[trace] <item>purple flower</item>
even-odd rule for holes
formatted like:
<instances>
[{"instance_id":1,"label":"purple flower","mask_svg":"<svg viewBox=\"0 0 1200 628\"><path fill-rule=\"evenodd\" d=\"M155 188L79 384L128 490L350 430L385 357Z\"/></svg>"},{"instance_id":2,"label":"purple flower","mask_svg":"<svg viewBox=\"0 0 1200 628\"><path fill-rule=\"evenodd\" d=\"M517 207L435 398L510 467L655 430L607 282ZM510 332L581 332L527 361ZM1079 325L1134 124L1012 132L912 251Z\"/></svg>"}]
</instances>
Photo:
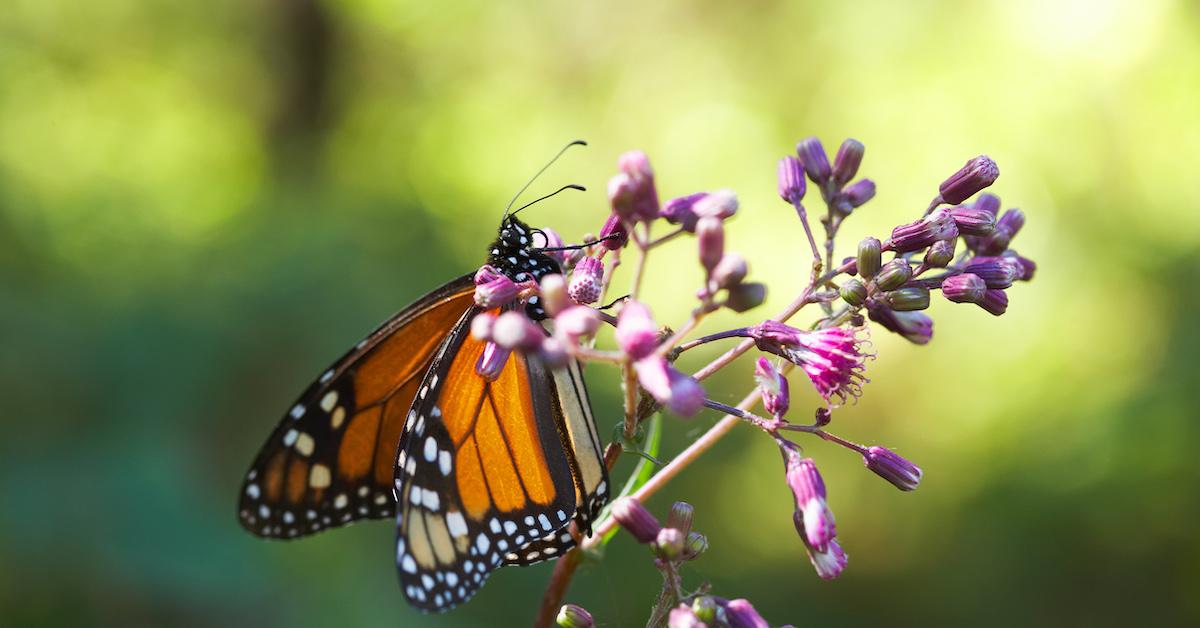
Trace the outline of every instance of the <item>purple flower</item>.
<instances>
[{"instance_id":1,"label":"purple flower","mask_svg":"<svg viewBox=\"0 0 1200 628\"><path fill-rule=\"evenodd\" d=\"M863 205L872 199L876 193L876 184L870 179L862 179L844 188L839 197L839 209L846 213L850 210Z\"/></svg>"},{"instance_id":2,"label":"purple flower","mask_svg":"<svg viewBox=\"0 0 1200 628\"><path fill-rule=\"evenodd\" d=\"M788 155L780 160L777 168L778 190L780 196L785 202L794 205L802 200L806 191L806 180L803 166L797 157Z\"/></svg>"},{"instance_id":3,"label":"purple flower","mask_svg":"<svg viewBox=\"0 0 1200 628\"><path fill-rule=\"evenodd\" d=\"M811 562L820 578L828 580L837 578L844 570L848 561L847 556L839 544L835 540L830 542L824 550L819 550L815 548L806 548Z\"/></svg>"},{"instance_id":4,"label":"purple flower","mask_svg":"<svg viewBox=\"0 0 1200 628\"><path fill-rule=\"evenodd\" d=\"M810 379L819 393L827 402L836 397L839 404L851 397L857 398L861 393L861 386L866 380L861 373L865 369L864 360L866 356L861 352L854 330L838 327L812 331L803 331L775 321L767 321L748 330L750 337L754 338L759 349L781 356L800 367Z\"/></svg>"},{"instance_id":5,"label":"purple flower","mask_svg":"<svg viewBox=\"0 0 1200 628\"><path fill-rule=\"evenodd\" d=\"M922 476L922 472L920 468L911 462L886 448L878 446L871 446L864 455L864 465L873 472L903 491L912 491L918 486Z\"/></svg>"},{"instance_id":6,"label":"purple flower","mask_svg":"<svg viewBox=\"0 0 1200 628\"><path fill-rule=\"evenodd\" d=\"M796 449L790 448L785 451L787 482L794 495L796 503L796 510L800 515L802 526L797 525L807 545L817 548L824 548L837 535L834 519L826 501L826 492L824 483L812 459L802 457Z\"/></svg>"},{"instance_id":7,"label":"purple flower","mask_svg":"<svg viewBox=\"0 0 1200 628\"><path fill-rule=\"evenodd\" d=\"M608 250L616 250L624 247L628 241L628 233L622 223L620 216L615 213L610 213L600 231L599 237L602 241L601 246Z\"/></svg>"},{"instance_id":8,"label":"purple flower","mask_svg":"<svg viewBox=\"0 0 1200 628\"><path fill-rule=\"evenodd\" d=\"M963 167L939 186L941 200L950 204L959 204L993 183L999 177L999 169L995 162L985 155L972 158Z\"/></svg>"},{"instance_id":9,"label":"purple flower","mask_svg":"<svg viewBox=\"0 0 1200 628\"><path fill-rule=\"evenodd\" d=\"M698 218L712 217L724 220L733 216L739 207L738 199L732 191L727 189L721 189L706 195L696 201L691 208Z\"/></svg>"},{"instance_id":10,"label":"purple flower","mask_svg":"<svg viewBox=\"0 0 1200 628\"><path fill-rule=\"evenodd\" d=\"M932 212L918 221L897 227L893 231L891 237L885 245L885 249L901 253L919 250L931 245L936 241L952 239L958 237L958 230L952 214L949 210L942 208Z\"/></svg>"},{"instance_id":11,"label":"purple flower","mask_svg":"<svg viewBox=\"0 0 1200 628\"><path fill-rule=\"evenodd\" d=\"M839 186L843 185L853 179L858 170L864 155L865 148L862 143L854 139L846 139L839 148L832 170L833 181Z\"/></svg>"},{"instance_id":12,"label":"purple flower","mask_svg":"<svg viewBox=\"0 0 1200 628\"><path fill-rule=\"evenodd\" d=\"M504 368L511 353L511 349L504 348L494 342L489 341L485 345L484 349L479 358L475 366L476 373L488 381L495 381L500 375Z\"/></svg>"},{"instance_id":13,"label":"purple flower","mask_svg":"<svg viewBox=\"0 0 1200 628\"><path fill-rule=\"evenodd\" d=\"M756 363L755 376L762 398L764 407L769 414L776 418L782 418L787 412L789 405L789 399L788 380L773 365L766 357L760 357Z\"/></svg>"},{"instance_id":14,"label":"purple flower","mask_svg":"<svg viewBox=\"0 0 1200 628\"><path fill-rule=\"evenodd\" d=\"M962 206L957 206L950 209L951 214L960 233L971 236L988 236L994 231L996 224L996 216L986 210Z\"/></svg>"},{"instance_id":15,"label":"purple flower","mask_svg":"<svg viewBox=\"0 0 1200 628\"><path fill-rule=\"evenodd\" d=\"M730 628L770 628L769 625L749 602L745 599L735 599L724 604L725 615Z\"/></svg>"},{"instance_id":16,"label":"purple flower","mask_svg":"<svg viewBox=\"0 0 1200 628\"><path fill-rule=\"evenodd\" d=\"M635 498L627 496L620 498L613 502L611 512L614 519L624 528L641 544L653 543L662 527L656 518Z\"/></svg>"},{"instance_id":17,"label":"purple flower","mask_svg":"<svg viewBox=\"0 0 1200 628\"><path fill-rule=\"evenodd\" d=\"M486 309L491 309L504 306L513 301L521 293L521 288L505 275L500 275L488 281L476 285L474 298L477 306Z\"/></svg>"},{"instance_id":18,"label":"purple flower","mask_svg":"<svg viewBox=\"0 0 1200 628\"><path fill-rule=\"evenodd\" d=\"M487 264L485 264L477 270L473 280L476 286L484 284L504 276L503 274L493 267Z\"/></svg>"},{"instance_id":19,"label":"purple flower","mask_svg":"<svg viewBox=\"0 0 1200 628\"><path fill-rule=\"evenodd\" d=\"M592 257L583 257L573 270L571 280L568 286L568 295L576 302L582 304L589 304L594 303L599 299L603 284L603 265L599 259Z\"/></svg>"},{"instance_id":20,"label":"purple flower","mask_svg":"<svg viewBox=\"0 0 1200 628\"><path fill-rule=\"evenodd\" d=\"M1036 271L1037 267L1035 262L1018 254L1011 249L1004 252L1004 257L1014 263L1018 268L1018 274L1017 279L1023 281L1031 281Z\"/></svg>"},{"instance_id":21,"label":"purple flower","mask_svg":"<svg viewBox=\"0 0 1200 628\"><path fill-rule=\"evenodd\" d=\"M1006 292L1002 289L988 289L985 293L983 298L978 303L981 308L996 316L1000 316L1006 312L1008 305L1008 297Z\"/></svg>"},{"instance_id":22,"label":"purple flower","mask_svg":"<svg viewBox=\"0 0 1200 628\"><path fill-rule=\"evenodd\" d=\"M699 252L699 258L706 271L710 274L724 255L724 234L722 221L718 218L711 216L704 216L699 219L696 226L696 230Z\"/></svg>"},{"instance_id":23,"label":"purple flower","mask_svg":"<svg viewBox=\"0 0 1200 628\"><path fill-rule=\"evenodd\" d=\"M660 215L670 223L678 225L688 232L694 232L698 216L694 210L696 203L707 196L707 192L700 192L669 200L660 211Z\"/></svg>"},{"instance_id":24,"label":"purple flower","mask_svg":"<svg viewBox=\"0 0 1200 628\"><path fill-rule=\"evenodd\" d=\"M693 416L703 407L705 392L695 379L676 370L662 357L652 355L634 362L634 368L641 386L669 411L680 416Z\"/></svg>"},{"instance_id":25,"label":"purple flower","mask_svg":"<svg viewBox=\"0 0 1200 628\"><path fill-rule=\"evenodd\" d=\"M988 288L999 289L1010 287L1019 274L1020 269L1018 264L1005 257L974 257L964 267L964 272L976 275L984 281Z\"/></svg>"},{"instance_id":26,"label":"purple flower","mask_svg":"<svg viewBox=\"0 0 1200 628\"><path fill-rule=\"evenodd\" d=\"M827 156L819 139L815 137L809 137L799 143L796 148L798 157L810 179L817 185L823 185L832 177L832 170Z\"/></svg>"},{"instance_id":27,"label":"purple flower","mask_svg":"<svg viewBox=\"0 0 1200 628\"><path fill-rule=\"evenodd\" d=\"M1012 240L1024 225L1025 217L1022 211L1014 208L1008 210L1000 217L992 234L988 237L976 241L976 250L986 255L998 255L1008 248Z\"/></svg>"},{"instance_id":28,"label":"purple flower","mask_svg":"<svg viewBox=\"0 0 1200 628\"><path fill-rule=\"evenodd\" d=\"M973 205L975 209L983 210L989 212L994 216L998 215L1001 202L999 197L990 193L981 193L976 199Z\"/></svg>"},{"instance_id":29,"label":"purple flower","mask_svg":"<svg viewBox=\"0 0 1200 628\"><path fill-rule=\"evenodd\" d=\"M629 300L625 302L618 316L618 321L615 334L616 340L622 351L635 360L641 359L653 353L658 345L658 329L647 307L638 301Z\"/></svg>"},{"instance_id":30,"label":"purple flower","mask_svg":"<svg viewBox=\"0 0 1200 628\"><path fill-rule=\"evenodd\" d=\"M960 303L977 303L983 299L986 288L985 282L975 274L965 273L946 278L941 285L942 294L950 301Z\"/></svg>"},{"instance_id":31,"label":"purple flower","mask_svg":"<svg viewBox=\"0 0 1200 628\"><path fill-rule=\"evenodd\" d=\"M868 303L868 314L871 320L878 323L888 330L903 336L914 344L923 345L929 342L933 334L933 320L927 315L920 311L904 312L896 312L879 304L873 305Z\"/></svg>"}]
</instances>

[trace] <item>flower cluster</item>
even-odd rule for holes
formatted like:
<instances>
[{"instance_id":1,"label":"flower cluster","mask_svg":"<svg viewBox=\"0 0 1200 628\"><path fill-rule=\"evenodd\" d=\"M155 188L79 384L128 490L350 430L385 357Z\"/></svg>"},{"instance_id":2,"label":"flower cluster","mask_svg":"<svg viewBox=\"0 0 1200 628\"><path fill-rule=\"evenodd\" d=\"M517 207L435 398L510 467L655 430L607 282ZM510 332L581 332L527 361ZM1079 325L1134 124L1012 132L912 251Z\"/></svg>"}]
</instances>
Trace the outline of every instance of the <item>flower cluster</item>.
<instances>
[{"instance_id":1,"label":"flower cluster","mask_svg":"<svg viewBox=\"0 0 1200 628\"><path fill-rule=\"evenodd\" d=\"M1005 312L1014 283L1031 280L1037 265L1009 247L1026 222L1021 210L1000 211L999 197L982 191L995 182L1000 171L989 157L977 156L939 185L933 200L913 221L896 226L885 238L863 238L852 257L835 258L837 233L844 222L876 196L875 182L857 176L865 154L864 144L850 138L842 143L831 163L819 139L807 138L777 164L778 194L794 210L803 234L795 251L812 257L806 285L783 312L730 329L697 335L707 316L721 308L744 314L765 302L766 285L751 280L746 257L729 249L732 220L747 213L729 189L691 192L660 202L659 183L646 155L638 150L622 155L607 188L608 212L596 235L570 246L550 229L537 230L529 252L551 256L561 270L536 281L485 266L475 275L477 305L489 311L472 320L472 334L487 343L476 369L484 378L498 377L511 353L517 350L558 368L574 360L609 363L619 370L625 397L621 436L605 457L610 466L623 448L651 458L657 451L643 451L647 420L660 410L688 418L708 407L726 417L682 455L666 465L663 482L632 481L581 546L585 551L605 542L606 533L618 524L639 542L649 545L665 583L650 624L678 626L766 626L748 602L682 591L677 568L702 554L708 540L691 530L691 506L677 502L664 526L639 503L726 433L731 422L746 422L772 437L784 457L784 482L794 497L793 519L803 548L821 579L836 578L847 567L847 555L840 544L824 481L814 461L792 438L803 433L858 453L866 468L904 492L916 489L923 470L888 448L856 444L827 431L835 409L862 396L870 350L870 321L919 345L931 341L934 321L926 313L935 289L952 303L972 303L997 316ZM651 252L660 247L690 237L702 277L689 318L668 328L656 320L642 286ZM752 392L736 407L709 398L702 382L753 349L758 351ZM786 376L799 368L816 394L815 421L791 422L788 413L798 405ZM741 342L695 371L681 367L691 349L728 338ZM593 626L591 615L577 606L552 604L561 626ZM627 296L602 306L622 265L631 277ZM605 350L595 346L599 328L614 327L615 346ZM816 232L804 199L818 197L824 208ZM788 322L810 305L817 315L804 324ZM765 417L751 412L761 399ZM550 588L561 597L565 582Z\"/></svg>"}]
</instances>

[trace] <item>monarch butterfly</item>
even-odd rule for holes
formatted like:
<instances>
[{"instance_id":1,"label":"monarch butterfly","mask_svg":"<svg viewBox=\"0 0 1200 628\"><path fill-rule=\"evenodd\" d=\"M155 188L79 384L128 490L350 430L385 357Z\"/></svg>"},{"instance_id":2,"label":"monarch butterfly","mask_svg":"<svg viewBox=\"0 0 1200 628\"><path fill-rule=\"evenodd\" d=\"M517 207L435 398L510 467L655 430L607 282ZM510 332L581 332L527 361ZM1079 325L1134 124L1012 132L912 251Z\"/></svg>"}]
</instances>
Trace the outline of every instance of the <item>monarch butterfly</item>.
<instances>
[{"instance_id":1,"label":"monarch butterfly","mask_svg":"<svg viewBox=\"0 0 1200 628\"><path fill-rule=\"evenodd\" d=\"M470 321L483 310L474 303L472 274L442 285L399 312L347 352L308 387L274 429L244 479L238 506L240 524L253 535L278 539L298 538L365 519L396 518L395 559L404 595L411 604L425 611L444 611L468 600L495 569L503 565L528 565L559 556L574 545L570 523L586 534L608 497L607 472L579 363L552 369L533 354L513 353L493 381L475 371L486 344L470 335ZM489 250L488 263L517 283L563 271L558 262L535 245L536 231L507 211ZM546 317L535 298L530 298L525 311L537 321Z\"/></svg>"}]
</instances>

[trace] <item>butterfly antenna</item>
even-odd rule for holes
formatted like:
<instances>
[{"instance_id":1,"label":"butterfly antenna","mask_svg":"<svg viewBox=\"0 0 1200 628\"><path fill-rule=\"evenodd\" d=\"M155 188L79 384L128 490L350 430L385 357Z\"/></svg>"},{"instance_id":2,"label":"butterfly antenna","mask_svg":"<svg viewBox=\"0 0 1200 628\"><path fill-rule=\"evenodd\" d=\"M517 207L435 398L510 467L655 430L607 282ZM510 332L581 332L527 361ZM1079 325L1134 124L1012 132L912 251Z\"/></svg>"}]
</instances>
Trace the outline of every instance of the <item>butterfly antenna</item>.
<instances>
[{"instance_id":1,"label":"butterfly antenna","mask_svg":"<svg viewBox=\"0 0 1200 628\"><path fill-rule=\"evenodd\" d=\"M552 197L566 190L570 189L582 191L587 191L584 186L576 184L568 184L553 192L529 202L510 213L506 213L506 217L515 215L522 210L541 201Z\"/></svg>"},{"instance_id":2,"label":"butterfly antenna","mask_svg":"<svg viewBox=\"0 0 1200 628\"><path fill-rule=\"evenodd\" d=\"M509 211L518 198L523 194L534 181L552 165L570 148L575 145L586 146L586 142L582 140L574 140L566 145L536 173L532 176L528 182L523 186L517 192L506 207L505 213L505 217L509 216Z\"/></svg>"}]
</instances>

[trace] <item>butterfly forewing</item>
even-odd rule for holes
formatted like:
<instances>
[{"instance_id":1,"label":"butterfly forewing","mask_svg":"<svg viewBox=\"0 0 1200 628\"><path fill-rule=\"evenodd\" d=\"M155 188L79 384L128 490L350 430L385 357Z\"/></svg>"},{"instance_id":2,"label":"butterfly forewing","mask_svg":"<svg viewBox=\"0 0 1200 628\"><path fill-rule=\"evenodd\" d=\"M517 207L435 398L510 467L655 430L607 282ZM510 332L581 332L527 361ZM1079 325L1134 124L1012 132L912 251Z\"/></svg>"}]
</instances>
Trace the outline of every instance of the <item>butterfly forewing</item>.
<instances>
[{"instance_id":1,"label":"butterfly forewing","mask_svg":"<svg viewBox=\"0 0 1200 628\"><path fill-rule=\"evenodd\" d=\"M469 275L442 286L395 315L342 357L302 394L273 431L245 478L239 502L239 518L244 528L257 535L274 538L295 538L365 518L390 518L396 513L393 491L394 463L402 429L420 384L448 330L472 307L473 284Z\"/></svg>"},{"instance_id":2,"label":"butterfly forewing","mask_svg":"<svg viewBox=\"0 0 1200 628\"><path fill-rule=\"evenodd\" d=\"M536 357L514 352L495 381L485 381L474 369L485 344L468 335L473 309L464 316L436 359L418 395L411 424L406 424L396 468L398 504L396 558L403 590L410 603L425 610L446 610L470 598L496 566L541 538L561 532L575 514L577 494L571 462L556 416L553 376Z\"/></svg>"}]
</instances>

